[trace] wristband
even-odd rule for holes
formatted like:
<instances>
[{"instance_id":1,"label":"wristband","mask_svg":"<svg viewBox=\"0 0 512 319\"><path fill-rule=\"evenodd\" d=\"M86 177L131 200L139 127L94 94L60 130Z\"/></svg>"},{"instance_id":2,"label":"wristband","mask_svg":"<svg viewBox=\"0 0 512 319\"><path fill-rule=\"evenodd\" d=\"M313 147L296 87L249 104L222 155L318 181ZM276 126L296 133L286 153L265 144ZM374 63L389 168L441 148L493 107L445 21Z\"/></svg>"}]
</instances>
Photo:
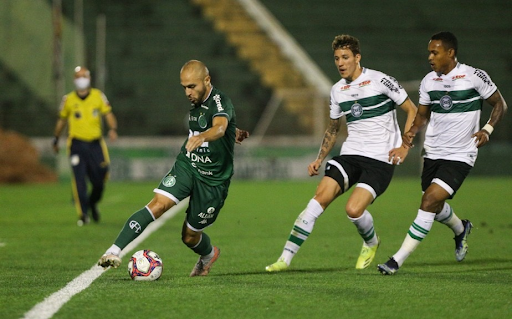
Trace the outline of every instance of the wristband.
<instances>
[{"instance_id":1,"label":"wristband","mask_svg":"<svg viewBox=\"0 0 512 319\"><path fill-rule=\"evenodd\" d=\"M493 126L492 126L489 124L485 124L483 128L481 129L487 131L489 135L491 135L494 129Z\"/></svg>"},{"instance_id":2,"label":"wristband","mask_svg":"<svg viewBox=\"0 0 512 319\"><path fill-rule=\"evenodd\" d=\"M59 137L55 136L53 139L53 146L57 146L59 139Z\"/></svg>"}]
</instances>

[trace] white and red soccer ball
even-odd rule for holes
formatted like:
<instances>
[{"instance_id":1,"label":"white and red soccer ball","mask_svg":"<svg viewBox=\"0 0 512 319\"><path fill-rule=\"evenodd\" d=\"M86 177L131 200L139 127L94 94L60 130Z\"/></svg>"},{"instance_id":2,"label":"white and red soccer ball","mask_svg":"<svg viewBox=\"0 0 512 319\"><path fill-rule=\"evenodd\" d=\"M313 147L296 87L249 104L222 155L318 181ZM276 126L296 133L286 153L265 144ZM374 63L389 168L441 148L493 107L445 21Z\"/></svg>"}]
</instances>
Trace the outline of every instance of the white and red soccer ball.
<instances>
[{"instance_id":1,"label":"white and red soccer ball","mask_svg":"<svg viewBox=\"0 0 512 319\"><path fill-rule=\"evenodd\" d=\"M149 250L139 250L133 254L128 264L128 272L130 276L133 280L140 281L152 281L157 280L161 276L163 269L163 264L162 260L156 252Z\"/></svg>"}]
</instances>

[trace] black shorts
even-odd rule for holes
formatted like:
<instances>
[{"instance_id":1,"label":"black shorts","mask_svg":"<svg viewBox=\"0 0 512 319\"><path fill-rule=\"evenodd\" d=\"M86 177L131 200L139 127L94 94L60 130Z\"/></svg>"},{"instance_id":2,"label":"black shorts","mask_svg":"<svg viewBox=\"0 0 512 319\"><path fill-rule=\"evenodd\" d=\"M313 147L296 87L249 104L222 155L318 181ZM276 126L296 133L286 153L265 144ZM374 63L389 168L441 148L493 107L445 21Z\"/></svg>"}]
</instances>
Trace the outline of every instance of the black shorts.
<instances>
[{"instance_id":1,"label":"black shorts","mask_svg":"<svg viewBox=\"0 0 512 319\"><path fill-rule=\"evenodd\" d=\"M421 178L421 182L423 193L433 183L435 183L442 187L450 194L449 198L453 198L456 192L460 187L465 179L468 175L472 167L466 163L458 161L454 161L438 159L436 160L424 158L423 170Z\"/></svg>"},{"instance_id":2,"label":"black shorts","mask_svg":"<svg viewBox=\"0 0 512 319\"><path fill-rule=\"evenodd\" d=\"M325 170L325 175L330 177L337 181L340 186L343 194L345 192L355 184L368 190L373 194L374 199L380 195L386 190L390 183L394 172L394 166L377 160L362 156L352 155L335 156L327 162Z\"/></svg>"}]
</instances>

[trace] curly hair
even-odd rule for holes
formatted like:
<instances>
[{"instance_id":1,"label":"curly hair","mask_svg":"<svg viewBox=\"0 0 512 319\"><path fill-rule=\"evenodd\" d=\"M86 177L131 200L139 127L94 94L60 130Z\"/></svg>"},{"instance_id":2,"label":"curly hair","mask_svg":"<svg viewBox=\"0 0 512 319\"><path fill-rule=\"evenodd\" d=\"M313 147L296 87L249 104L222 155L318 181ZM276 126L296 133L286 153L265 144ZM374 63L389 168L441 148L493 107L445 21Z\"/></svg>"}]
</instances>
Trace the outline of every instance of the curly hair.
<instances>
[{"instance_id":1,"label":"curly hair","mask_svg":"<svg viewBox=\"0 0 512 319\"><path fill-rule=\"evenodd\" d=\"M439 40L441 41L443 46L446 50L451 49L455 50L454 51L455 55L457 55L458 47L458 41L456 37L453 33L447 31L443 31L435 34L431 37L431 40Z\"/></svg>"},{"instance_id":2,"label":"curly hair","mask_svg":"<svg viewBox=\"0 0 512 319\"><path fill-rule=\"evenodd\" d=\"M360 54L360 47L359 40L356 38L352 36L344 34L340 35L337 35L334 39L332 43L332 47L333 51L340 49L344 49L345 48L351 50L354 55L359 54Z\"/></svg>"}]
</instances>

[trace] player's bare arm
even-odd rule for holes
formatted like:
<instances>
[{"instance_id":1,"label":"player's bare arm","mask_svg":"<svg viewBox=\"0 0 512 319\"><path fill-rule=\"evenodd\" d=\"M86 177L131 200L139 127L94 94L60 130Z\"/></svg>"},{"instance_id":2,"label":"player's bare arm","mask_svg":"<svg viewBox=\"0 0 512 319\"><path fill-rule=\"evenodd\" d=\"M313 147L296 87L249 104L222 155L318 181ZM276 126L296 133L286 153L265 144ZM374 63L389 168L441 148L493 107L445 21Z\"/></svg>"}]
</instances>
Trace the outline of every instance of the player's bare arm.
<instances>
[{"instance_id":1,"label":"player's bare arm","mask_svg":"<svg viewBox=\"0 0 512 319\"><path fill-rule=\"evenodd\" d=\"M217 116L213 118L212 127L205 131L195 136L190 136L185 147L188 152L190 152L201 146L204 142L208 142L216 140L224 136L226 129L228 125L228 119L223 116Z\"/></svg>"},{"instance_id":2,"label":"player's bare arm","mask_svg":"<svg viewBox=\"0 0 512 319\"><path fill-rule=\"evenodd\" d=\"M410 129L403 135L402 140L402 145L406 147L410 148L414 147L413 141L416 134L426 126L430 119L430 108L427 106L419 104L413 123Z\"/></svg>"},{"instance_id":3,"label":"player's bare arm","mask_svg":"<svg viewBox=\"0 0 512 319\"><path fill-rule=\"evenodd\" d=\"M473 138L475 138L475 143L477 143L477 147L479 148L484 145L488 142L496 124L498 123L507 111L507 104L498 89L486 100L493 108L490 117L487 123L479 131L472 135Z\"/></svg>"},{"instance_id":4,"label":"player's bare arm","mask_svg":"<svg viewBox=\"0 0 512 319\"><path fill-rule=\"evenodd\" d=\"M408 97L400 106L407 114L406 122L404 128L403 132L408 132L413 124L417 111L416 105ZM408 154L408 150L411 148L403 144L400 147L390 150L389 155L389 161L391 161L393 165L398 165L403 163Z\"/></svg>"},{"instance_id":5,"label":"player's bare arm","mask_svg":"<svg viewBox=\"0 0 512 319\"><path fill-rule=\"evenodd\" d=\"M328 155L334 146L336 142L337 136L339 132L340 126L340 119L330 119L329 124L324 134L323 140L316 160L309 164L308 168L308 172L310 176L318 175L318 171L323 161Z\"/></svg>"}]
</instances>

